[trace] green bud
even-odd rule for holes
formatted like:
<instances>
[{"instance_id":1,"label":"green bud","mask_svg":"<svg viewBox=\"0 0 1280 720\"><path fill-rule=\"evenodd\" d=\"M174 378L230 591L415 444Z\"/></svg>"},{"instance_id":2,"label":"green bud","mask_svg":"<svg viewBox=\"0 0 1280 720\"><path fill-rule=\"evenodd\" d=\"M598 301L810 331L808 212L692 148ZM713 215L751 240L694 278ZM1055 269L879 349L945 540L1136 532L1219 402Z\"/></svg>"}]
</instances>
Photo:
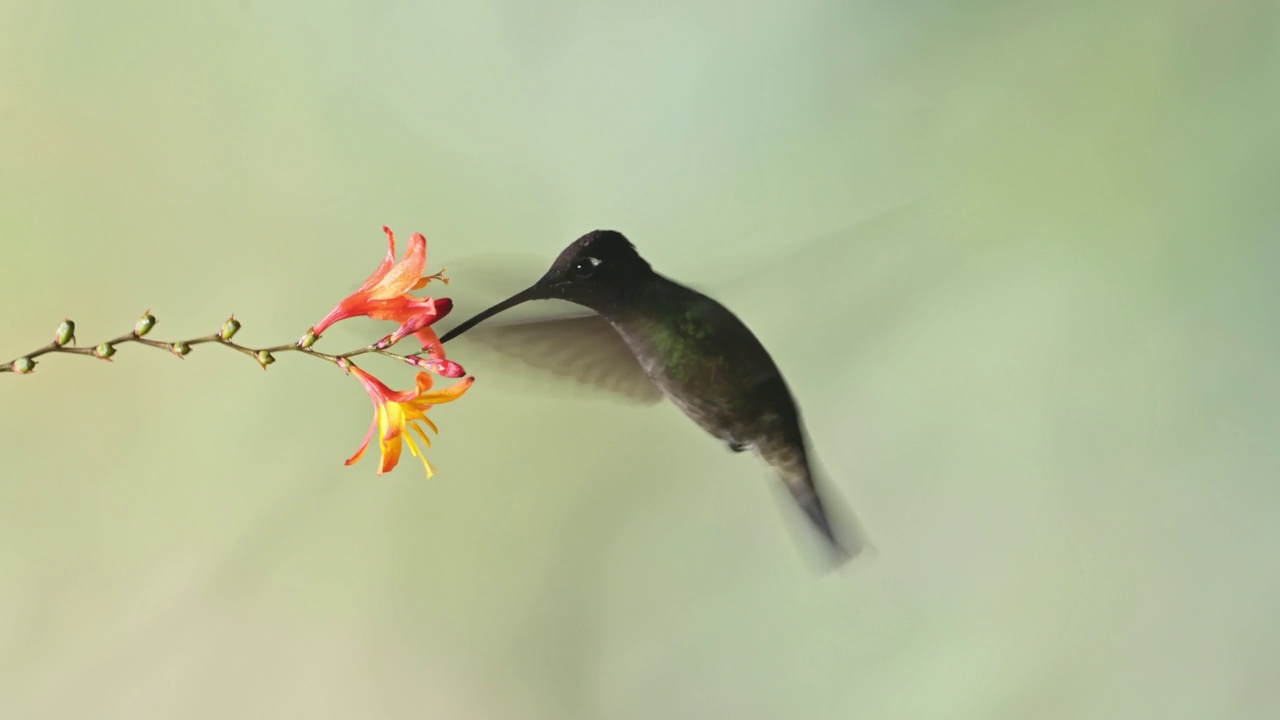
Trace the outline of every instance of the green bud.
<instances>
[{"instance_id":1,"label":"green bud","mask_svg":"<svg viewBox=\"0 0 1280 720\"><path fill-rule=\"evenodd\" d=\"M101 343L95 348L94 353L95 356L102 359L108 359L115 354L115 347L109 343Z\"/></svg>"},{"instance_id":2,"label":"green bud","mask_svg":"<svg viewBox=\"0 0 1280 720\"><path fill-rule=\"evenodd\" d=\"M190 353L191 347L187 341L179 341L171 344L171 351L179 357L183 357Z\"/></svg>"},{"instance_id":3,"label":"green bud","mask_svg":"<svg viewBox=\"0 0 1280 720\"><path fill-rule=\"evenodd\" d=\"M155 317L148 311L139 319L135 325L134 334L139 337L145 336L155 325L157 321Z\"/></svg>"},{"instance_id":4,"label":"green bud","mask_svg":"<svg viewBox=\"0 0 1280 720\"><path fill-rule=\"evenodd\" d=\"M266 366L275 362L274 356L269 352L265 350L262 350L257 352L255 356L257 360L265 371Z\"/></svg>"},{"instance_id":5,"label":"green bud","mask_svg":"<svg viewBox=\"0 0 1280 720\"><path fill-rule=\"evenodd\" d=\"M241 327L241 324L233 316L226 321L222 327L219 336L222 340L227 341L231 340Z\"/></svg>"},{"instance_id":6,"label":"green bud","mask_svg":"<svg viewBox=\"0 0 1280 720\"><path fill-rule=\"evenodd\" d=\"M14 361L11 365L12 371L19 374L28 374L34 371L36 363L32 358L27 357L23 357Z\"/></svg>"},{"instance_id":7,"label":"green bud","mask_svg":"<svg viewBox=\"0 0 1280 720\"><path fill-rule=\"evenodd\" d=\"M297 343L298 347L303 348L310 348L318 341L319 337L314 331L314 329L309 329L307 333Z\"/></svg>"},{"instance_id":8,"label":"green bud","mask_svg":"<svg viewBox=\"0 0 1280 720\"><path fill-rule=\"evenodd\" d=\"M57 347L61 347L69 343L73 343L74 339L75 323L69 319L65 319L58 328L56 333L54 343Z\"/></svg>"}]
</instances>

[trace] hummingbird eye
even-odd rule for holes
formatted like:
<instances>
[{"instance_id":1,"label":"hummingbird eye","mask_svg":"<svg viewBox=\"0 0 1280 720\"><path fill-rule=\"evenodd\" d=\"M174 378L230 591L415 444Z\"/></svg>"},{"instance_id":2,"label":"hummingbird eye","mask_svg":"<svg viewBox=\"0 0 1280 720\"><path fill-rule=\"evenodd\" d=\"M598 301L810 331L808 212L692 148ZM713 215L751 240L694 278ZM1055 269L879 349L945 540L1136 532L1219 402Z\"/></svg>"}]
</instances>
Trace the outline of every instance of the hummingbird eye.
<instances>
[{"instance_id":1,"label":"hummingbird eye","mask_svg":"<svg viewBox=\"0 0 1280 720\"><path fill-rule=\"evenodd\" d=\"M572 266L571 271L574 277L581 279L585 279L591 277L602 261L592 256L577 260Z\"/></svg>"}]
</instances>

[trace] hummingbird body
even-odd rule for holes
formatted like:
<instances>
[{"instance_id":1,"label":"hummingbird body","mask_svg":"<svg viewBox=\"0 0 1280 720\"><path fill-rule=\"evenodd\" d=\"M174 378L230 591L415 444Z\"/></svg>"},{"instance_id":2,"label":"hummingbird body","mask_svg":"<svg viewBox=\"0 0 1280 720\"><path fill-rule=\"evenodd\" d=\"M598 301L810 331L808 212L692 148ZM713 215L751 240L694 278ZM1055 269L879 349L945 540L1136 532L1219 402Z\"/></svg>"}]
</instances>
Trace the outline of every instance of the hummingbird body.
<instances>
[{"instance_id":1,"label":"hummingbird body","mask_svg":"<svg viewBox=\"0 0 1280 720\"><path fill-rule=\"evenodd\" d=\"M758 448L763 440L784 429L780 421L795 414L791 395L771 357L745 325L719 302L654 273L647 293L647 302L628 310L601 313L623 338L652 382L697 424L738 451Z\"/></svg>"},{"instance_id":2,"label":"hummingbird body","mask_svg":"<svg viewBox=\"0 0 1280 720\"><path fill-rule=\"evenodd\" d=\"M490 316L527 300L556 298L573 302L593 310L616 331L650 382L699 426L736 452L753 451L773 468L796 503L842 561L857 551L838 540L817 488L806 436L795 401L776 364L758 339L741 320L716 300L654 272L620 233L594 230L568 247L538 284L460 324L442 337L444 343Z\"/></svg>"}]
</instances>

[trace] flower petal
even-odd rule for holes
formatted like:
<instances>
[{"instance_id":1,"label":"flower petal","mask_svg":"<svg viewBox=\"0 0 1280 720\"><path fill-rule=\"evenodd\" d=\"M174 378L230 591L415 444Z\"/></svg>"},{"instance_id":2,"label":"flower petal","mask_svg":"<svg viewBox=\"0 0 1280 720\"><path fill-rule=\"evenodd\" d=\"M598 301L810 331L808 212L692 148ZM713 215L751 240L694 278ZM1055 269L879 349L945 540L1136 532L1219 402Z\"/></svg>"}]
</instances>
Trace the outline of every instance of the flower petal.
<instances>
[{"instance_id":1,"label":"flower petal","mask_svg":"<svg viewBox=\"0 0 1280 720\"><path fill-rule=\"evenodd\" d=\"M384 299L371 299L364 302L361 313L373 319L399 322L403 319L414 314L418 306L417 299L406 294Z\"/></svg>"},{"instance_id":2,"label":"flower petal","mask_svg":"<svg viewBox=\"0 0 1280 720\"><path fill-rule=\"evenodd\" d=\"M401 453L402 445L402 437L398 435L390 439L384 439L380 442L380 446L382 454L378 472L379 475L389 472L395 468L398 464Z\"/></svg>"},{"instance_id":3,"label":"flower petal","mask_svg":"<svg viewBox=\"0 0 1280 720\"><path fill-rule=\"evenodd\" d=\"M377 428L377 414L375 410L375 415L371 422L367 432L360 446L353 456L346 460L344 464L349 466L359 461L365 452Z\"/></svg>"},{"instance_id":4,"label":"flower petal","mask_svg":"<svg viewBox=\"0 0 1280 720\"><path fill-rule=\"evenodd\" d=\"M312 327L312 331L318 336L322 335L329 327L338 322L350 318L366 314L364 297L358 294L354 294L345 298L317 323Z\"/></svg>"},{"instance_id":5,"label":"flower petal","mask_svg":"<svg viewBox=\"0 0 1280 720\"><path fill-rule=\"evenodd\" d=\"M433 315L426 314L425 313L408 318L392 333L386 338L387 348L395 344L409 335L417 334L423 327L428 325L436 319Z\"/></svg>"},{"instance_id":6,"label":"flower petal","mask_svg":"<svg viewBox=\"0 0 1280 720\"><path fill-rule=\"evenodd\" d=\"M435 330L429 326L419 330L414 333L423 350L427 352L429 357L436 360L443 360L445 357L445 351Z\"/></svg>"},{"instance_id":7,"label":"flower petal","mask_svg":"<svg viewBox=\"0 0 1280 720\"><path fill-rule=\"evenodd\" d=\"M383 279L383 278L394 264L396 252L394 233L390 228L384 225L383 228L384 232L387 236L389 249L387 255L379 266L375 271L360 287L357 291L358 294L368 290Z\"/></svg>"},{"instance_id":8,"label":"flower petal","mask_svg":"<svg viewBox=\"0 0 1280 720\"><path fill-rule=\"evenodd\" d=\"M462 396L469 388L475 379L472 375L442 390L421 394L414 400L414 404L420 407L450 402Z\"/></svg>"},{"instance_id":9,"label":"flower petal","mask_svg":"<svg viewBox=\"0 0 1280 720\"><path fill-rule=\"evenodd\" d=\"M401 453L402 445L403 415L398 412L398 406L393 403L383 405L379 408L380 448L382 454L378 474L383 474L393 469L398 463Z\"/></svg>"},{"instance_id":10,"label":"flower petal","mask_svg":"<svg viewBox=\"0 0 1280 720\"><path fill-rule=\"evenodd\" d=\"M410 246L402 260L388 271L377 283L369 288L371 299L385 299L408 292L422 276L426 261L426 238L420 233L414 233L411 237Z\"/></svg>"},{"instance_id":11,"label":"flower petal","mask_svg":"<svg viewBox=\"0 0 1280 720\"><path fill-rule=\"evenodd\" d=\"M349 372L359 380L375 404L379 406L385 403L390 398L398 394L373 376L353 363L349 367Z\"/></svg>"},{"instance_id":12,"label":"flower petal","mask_svg":"<svg viewBox=\"0 0 1280 720\"><path fill-rule=\"evenodd\" d=\"M426 372L421 372L416 374L416 385L417 391L414 395L419 396L429 391L434 386L434 381L430 374Z\"/></svg>"}]
</instances>

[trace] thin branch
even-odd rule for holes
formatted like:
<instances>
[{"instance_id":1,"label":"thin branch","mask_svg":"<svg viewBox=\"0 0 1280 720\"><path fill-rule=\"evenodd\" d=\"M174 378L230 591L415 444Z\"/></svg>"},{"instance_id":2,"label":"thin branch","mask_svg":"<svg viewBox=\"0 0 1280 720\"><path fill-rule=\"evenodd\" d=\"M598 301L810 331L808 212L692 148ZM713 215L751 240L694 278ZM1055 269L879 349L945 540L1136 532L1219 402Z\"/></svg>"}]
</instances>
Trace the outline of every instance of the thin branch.
<instances>
[{"instance_id":1,"label":"thin branch","mask_svg":"<svg viewBox=\"0 0 1280 720\"><path fill-rule=\"evenodd\" d=\"M360 355L375 354L391 358L419 368L427 367L428 360L419 356L424 350L406 354L395 353L385 348L390 336L372 345L339 354L329 354L313 349L312 345L319 339L311 330L295 343L262 348L254 348L234 342L232 338L240 328L240 323L233 317L225 322L220 332L187 340L165 341L145 338L157 321L148 311L139 320L132 332L100 343L93 347L75 347L75 324L66 319L59 328L53 342L1 365L0 373L31 374L37 365L36 358L49 354L81 355L111 361L117 346L132 343L167 351L182 360L197 345L212 343L226 347L252 358L264 369L275 361L275 354L294 352L324 360L346 371L349 359Z\"/></svg>"}]
</instances>

